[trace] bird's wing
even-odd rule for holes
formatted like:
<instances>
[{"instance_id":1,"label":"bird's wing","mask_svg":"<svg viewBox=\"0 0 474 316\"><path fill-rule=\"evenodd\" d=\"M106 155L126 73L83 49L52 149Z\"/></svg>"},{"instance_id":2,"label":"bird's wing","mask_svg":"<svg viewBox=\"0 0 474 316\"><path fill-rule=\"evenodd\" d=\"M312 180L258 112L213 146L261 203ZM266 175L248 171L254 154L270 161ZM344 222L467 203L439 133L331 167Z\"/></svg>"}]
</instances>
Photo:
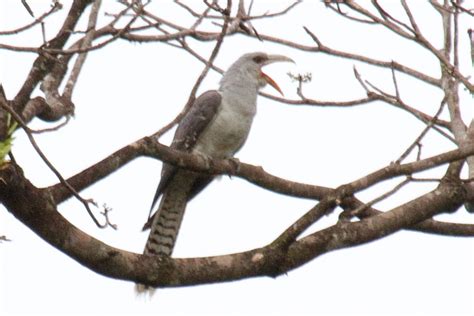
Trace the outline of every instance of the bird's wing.
<instances>
[{"instance_id":1,"label":"bird's wing","mask_svg":"<svg viewBox=\"0 0 474 316\"><path fill-rule=\"evenodd\" d=\"M171 147L180 150L188 152L193 149L200 135L213 120L220 106L222 98L220 93L215 90L211 90L204 93L197 98L190 109L182 119L176 131Z\"/></svg>"},{"instance_id":2,"label":"bird's wing","mask_svg":"<svg viewBox=\"0 0 474 316\"><path fill-rule=\"evenodd\" d=\"M197 98L189 110L179 124L170 147L179 150L187 152L191 152L201 134L212 121L218 111L222 98L220 93L215 90L211 90L204 93ZM176 173L177 168L170 164L164 163L162 169L161 178L152 202L150 213L153 209L157 201ZM195 188L191 193L191 198L195 195L209 183L213 179L208 177L203 177L202 181L197 182Z\"/></svg>"}]
</instances>

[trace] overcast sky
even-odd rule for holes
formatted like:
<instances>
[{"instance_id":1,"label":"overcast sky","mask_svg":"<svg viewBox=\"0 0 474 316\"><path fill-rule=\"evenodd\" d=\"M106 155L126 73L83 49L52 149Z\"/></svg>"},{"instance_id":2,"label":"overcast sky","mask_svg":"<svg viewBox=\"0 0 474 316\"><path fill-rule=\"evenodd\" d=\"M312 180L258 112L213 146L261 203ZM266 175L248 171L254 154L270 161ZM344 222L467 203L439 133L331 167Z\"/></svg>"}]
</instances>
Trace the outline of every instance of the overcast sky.
<instances>
[{"instance_id":1,"label":"overcast sky","mask_svg":"<svg viewBox=\"0 0 474 316\"><path fill-rule=\"evenodd\" d=\"M150 300L135 297L132 283L110 279L90 271L40 239L2 207L0 211L0 235L5 235L13 241L0 243L0 315L136 315L143 314L176 315L468 315L474 315L474 239L442 237L412 232L401 232L376 242L326 254L276 279L258 278L229 283L161 290ZM37 141L48 157L65 177L71 176L131 142L157 131L180 111L203 66L187 54L165 44L137 44L118 41L89 55L72 98L76 106L76 117L59 132L37 135ZM354 180L395 160L425 127L409 114L381 103L343 109L280 104L261 97L258 102L258 112L247 143L237 156L241 161L263 166L270 173L296 181L332 187ZM177 258L224 254L266 246L316 202L271 193L237 178L224 177L212 184L189 204L174 253ZM260 32L307 44L313 43L301 27L306 26L332 47L365 54L384 60L395 60L435 76L440 76L438 62L424 51L379 28L348 22L327 9L318 1L305 1L283 19L254 21L254 25ZM139 253L143 250L147 234L140 232L159 179L161 162L142 157L80 194L114 209L110 216L120 229L99 230L92 222L81 204L71 199L60 206L61 214L82 230L112 246ZM215 64L225 69L242 54L253 51L284 54L294 59L298 65L282 64L268 67L266 71L281 87L287 98L297 98L295 84L286 73L312 73L312 82L304 87L305 94L319 100L343 101L365 96L353 75L354 62L319 54L308 54L266 42L249 39L239 35L226 39ZM57 179L37 156L22 131L16 131L13 153L28 177L38 188L56 183ZM26 77L36 55L0 50L0 80L9 99L14 96ZM442 98L432 88L400 75L400 92L406 101L432 116ZM12 29L30 22L31 18L18 0L1 0L0 5L0 30ZM440 47L440 17L422 1L410 1L423 32ZM376 205L383 211L432 189L436 183L410 185L393 198ZM362 77L393 92L390 72L365 65L356 64ZM151 10L189 26L192 19L170 1L159 1ZM41 30L37 27L18 36L0 37L0 43L34 46L41 44ZM423 158L451 148L450 142L431 132L424 141ZM470 71L468 39L464 32L474 21L466 19L462 21L461 63L464 73ZM46 38L54 36L72 1L64 0L65 8L46 22ZM255 1L254 14L284 8L287 1ZM378 196L399 181L384 183L357 196L366 201ZM461 209L455 214L439 216L442 220L474 223L474 217ZM210 71L199 92L218 87L220 75ZM468 125L472 117L472 98L463 94L463 117ZM27 1L37 16L48 9L50 1ZM331 214L311 228L311 232L337 222L337 214ZM118 7L114 1L103 0L99 25L105 24L104 13ZM207 57L213 45L189 41L198 51ZM386 8L402 16L397 0ZM440 176L443 170L433 170L425 176ZM32 127L51 126L35 120ZM163 140L170 140L171 132ZM267 87L264 91L276 93Z\"/></svg>"}]
</instances>

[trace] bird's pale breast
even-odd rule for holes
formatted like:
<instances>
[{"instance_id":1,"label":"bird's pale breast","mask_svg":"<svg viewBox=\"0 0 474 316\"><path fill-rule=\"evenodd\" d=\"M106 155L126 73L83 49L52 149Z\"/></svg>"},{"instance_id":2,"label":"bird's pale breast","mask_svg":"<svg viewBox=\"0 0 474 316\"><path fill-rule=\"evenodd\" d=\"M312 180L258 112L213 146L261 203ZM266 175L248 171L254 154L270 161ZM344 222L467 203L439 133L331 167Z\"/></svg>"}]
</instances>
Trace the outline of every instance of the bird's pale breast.
<instances>
[{"instance_id":1,"label":"bird's pale breast","mask_svg":"<svg viewBox=\"0 0 474 316\"><path fill-rule=\"evenodd\" d=\"M218 158L231 157L238 151L245 141L249 133L253 118L255 113L249 111L248 107L245 107L228 104L223 100L223 104L215 118L202 134L198 141L195 151L209 156Z\"/></svg>"}]
</instances>

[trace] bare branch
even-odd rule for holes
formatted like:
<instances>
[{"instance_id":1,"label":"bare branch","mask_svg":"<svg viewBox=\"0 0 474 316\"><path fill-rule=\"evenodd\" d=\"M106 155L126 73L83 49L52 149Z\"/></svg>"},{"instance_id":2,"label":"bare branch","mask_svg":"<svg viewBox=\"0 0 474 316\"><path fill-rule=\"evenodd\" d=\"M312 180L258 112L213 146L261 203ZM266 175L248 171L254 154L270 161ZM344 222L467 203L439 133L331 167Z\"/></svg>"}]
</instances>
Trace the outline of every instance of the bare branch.
<instances>
[{"instance_id":1,"label":"bare branch","mask_svg":"<svg viewBox=\"0 0 474 316\"><path fill-rule=\"evenodd\" d=\"M259 15L251 15L247 15L246 19L249 20L254 20L258 19L271 18L285 15L291 11L293 9L299 4L303 2L302 0L296 0L285 8L277 12L270 13L266 13ZM249 7L249 14L250 14L250 8L252 7Z\"/></svg>"},{"instance_id":2,"label":"bare branch","mask_svg":"<svg viewBox=\"0 0 474 316\"><path fill-rule=\"evenodd\" d=\"M30 16L34 18L34 14L27 2L26 0L21 0L22 3L25 8L30 15Z\"/></svg>"},{"instance_id":3,"label":"bare branch","mask_svg":"<svg viewBox=\"0 0 474 316\"><path fill-rule=\"evenodd\" d=\"M331 192L331 189L319 186L304 184L286 180L267 173L260 167L234 161L213 159L211 163L200 156L178 151L158 143L154 137L145 137L123 148L96 164L67 180L73 186L80 191L109 175L132 160L140 156L149 156L177 166L199 172L210 174L226 174L241 177L257 185L272 191L293 196L317 199L319 200ZM406 176L429 169L454 161L458 161L474 154L474 146L454 150L406 164L392 164L344 185L346 196L365 189L377 183L402 175ZM60 183L47 189L58 203L69 197L70 193Z\"/></svg>"},{"instance_id":4,"label":"bare branch","mask_svg":"<svg viewBox=\"0 0 474 316\"><path fill-rule=\"evenodd\" d=\"M399 23L394 23L387 19L380 18L373 14L369 11L353 1L349 1L345 3L345 4L356 12L368 18L375 23L380 24L384 26L388 29L397 34L407 39L413 40L414 36L411 30L409 31L404 30L405 26L404 24L402 29L398 24Z\"/></svg>"},{"instance_id":5,"label":"bare branch","mask_svg":"<svg viewBox=\"0 0 474 316\"><path fill-rule=\"evenodd\" d=\"M199 54L189 46L187 42L183 39L179 39L178 41L180 44L181 46L179 47L183 49L186 51L202 63L206 65L208 64L208 60ZM211 64L210 67L215 71L220 74L221 74L225 73L223 69L218 67L214 64Z\"/></svg>"},{"instance_id":6,"label":"bare branch","mask_svg":"<svg viewBox=\"0 0 474 316\"><path fill-rule=\"evenodd\" d=\"M355 69L355 74L358 81L362 86L370 98L377 100L383 101L389 104L408 112L424 123L434 122L437 125L433 125L433 129L454 143L457 143L452 137L438 127L439 126L449 129L451 128L451 123L440 119L432 117L427 114L412 107L407 104L401 99L393 68L391 70L395 88L395 96L389 93L384 91L368 81L362 79L359 73ZM372 89L374 90L370 90L369 87Z\"/></svg>"},{"instance_id":7,"label":"bare branch","mask_svg":"<svg viewBox=\"0 0 474 316\"><path fill-rule=\"evenodd\" d=\"M339 51L328 47L322 44L320 40L317 41L312 37L316 42L318 46L314 48L306 47L289 42L275 39L275 38L263 35L259 35L265 40L272 41L299 49L311 51L324 53L330 55L358 61L383 68L394 69L401 72L418 79L435 86L439 87L441 84L440 80L429 76L423 73L394 61L382 61L371 58L364 56L351 53L347 52Z\"/></svg>"},{"instance_id":8,"label":"bare branch","mask_svg":"<svg viewBox=\"0 0 474 316\"><path fill-rule=\"evenodd\" d=\"M401 100L400 93L399 91L398 84L394 68L392 66L391 70L392 76L393 85L394 83L395 95L397 100Z\"/></svg>"},{"instance_id":9,"label":"bare branch","mask_svg":"<svg viewBox=\"0 0 474 316\"><path fill-rule=\"evenodd\" d=\"M3 35L12 35L17 34L29 29L42 22L49 16L56 12L57 12L62 9L62 5L59 2L55 1L51 7L50 10L44 13L32 22L24 26L20 27L19 28L7 31L0 31L0 36Z\"/></svg>"},{"instance_id":10,"label":"bare branch","mask_svg":"<svg viewBox=\"0 0 474 316\"><path fill-rule=\"evenodd\" d=\"M1 100L0 101L0 107L4 110L8 112L22 128L25 132L31 144L37 153L43 161L65 187L71 192L73 196L81 202L94 222L99 228L103 228L107 227L107 223L103 225L98 222L94 215L89 206L90 203L94 204L93 200L82 198L79 194L64 178L61 174L48 159L36 142L31 131L26 124L17 113Z\"/></svg>"},{"instance_id":11,"label":"bare branch","mask_svg":"<svg viewBox=\"0 0 474 316\"><path fill-rule=\"evenodd\" d=\"M247 14L245 11L243 8L243 1L239 1L239 11L238 15L246 21L283 16L290 12L294 8L299 4L302 3L302 0L297 0L281 10L276 12L270 13L267 12L259 15L251 15L250 13L252 6L253 2L252 0ZM202 17L202 14L197 12L188 5L178 0L173 1L185 10L194 17L198 18ZM224 19L222 14L218 15L206 15L206 18L218 20Z\"/></svg>"},{"instance_id":12,"label":"bare branch","mask_svg":"<svg viewBox=\"0 0 474 316\"><path fill-rule=\"evenodd\" d=\"M453 25L454 23L453 46L453 65L457 68L459 68L459 9L455 8L453 15L454 21Z\"/></svg>"},{"instance_id":13,"label":"bare branch","mask_svg":"<svg viewBox=\"0 0 474 316\"><path fill-rule=\"evenodd\" d=\"M90 47L94 36L98 13L101 5L101 0L95 0L90 13L87 28L87 32L82 43L81 47L82 49ZM73 90L78 78L80 72L87 56L87 53L81 53L78 57L63 91L63 94L66 98L71 99Z\"/></svg>"},{"instance_id":14,"label":"bare branch","mask_svg":"<svg viewBox=\"0 0 474 316\"><path fill-rule=\"evenodd\" d=\"M384 26L388 29L402 37L415 41L420 44L429 51L443 63L447 70L455 77L460 80L469 91L474 92L474 85L470 83L468 78L462 75L457 68L450 63L449 59L447 59L443 53L438 50L422 35L410 10L403 0L402 3L406 12L415 31L415 35L410 34L405 31L395 24L386 20L381 19L374 15L369 11L352 1L344 3L357 12L362 14L368 17L374 21Z\"/></svg>"},{"instance_id":15,"label":"bare branch","mask_svg":"<svg viewBox=\"0 0 474 316\"><path fill-rule=\"evenodd\" d=\"M35 61L28 75L21 88L13 100L13 108L16 113L21 113L24 107L30 98L31 94L39 83L50 71L55 64L54 59L49 56L45 53L41 53L39 57ZM73 2L68 15L56 37L51 40L48 44L49 48L59 49L63 47L71 34L70 30L73 30L78 21L85 9L90 4L90 0L78 0Z\"/></svg>"},{"instance_id":16,"label":"bare branch","mask_svg":"<svg viewBox=\"0 0 474 316\"><path fill-rule=\"evenodd\" d=\"M4 241L8 242L12 240L10 239L8 239L5 235L1 235L0 238L0 244L3 240Z\"/></svg>"},{"instance_id":17,"label":"bare branch","mask_svg":"<svg viewBox=\"0 0 474 316\"><path fill-rule=\"evenodd\" d=\"M409 176L405 178L405 179L390 190L370 201L366 203L362 204L356 208L347 212L342 212L339 217L339 220L348 221L354 217L359 217L361 213L365 212L369 208L373 207L375 204L380 202L386 199L396 193L406 185L412 181L411 177Z\"/></svg>"},{"instance_id":18,"label":"bare branch","mask_svg":"<svg viewBox=\"0 0 474 316\"><path fill-rule=\"evenodd\" d=\"M293 100L295 99L288 99L263 92L260 92L259 95L263 96L269 99L286 104L295 105L309 106L330 107L349 107L362 105L370 103L378 100L378 98L374 96L347 101L331 101L319 100L308 98L303 96L303 99Z\"/></svg>"},{"instance_id":19,"label":"bare branch","mask_svg":"<svg viewBox=\"0 0 474 316\"><path fill-rule=\"evenodd\" d=\"M443 98L437 111L432 120L430 120L426 126L420 134L415 140L405 151L405 152L394 162L398 164L406 158L412 151L415 147L416 146L420 145L421 140L422 140L429 130L433 127L434 123L442 112L444 108L444 106L446 102L446 98Z\"/></svg>"},{"instance_id":20,"label":"bare branch","mask_svg":"<svg viewBox=\"0 0 474 316\"><path fill-rule=\"evenodd\" d=\"M305 26L303 26L303 28L308 35L310 35L310 36L315 43L316 43L318 47L322 47L323 46L321 42L316 35L312 32Z\"/></svg>"},{"instance_id":21,"label":"bare branch","mask_svg":"<svg viewBox=\"0 0 474 316\"><path fill-rule=\"evenodd\" d=\"M355 77L359 83L365 91L368 96L369 96L374 93L368 88L368 85L366 81L362 80L360 74L355 66L353 66L353 72Z\"/></svg>"},{"instance_id":22,"label":"bare branch","mask_svg":"<svg viewBox=\"0 0 474 316\"><path fill-rule=\"evenodd\" d=\"M194 17L198 18L202 18L203 15L195 11L189 6L178 0L174 0L175 3L184 9L188 12ZM221 18L221 15L217 16L207 16L210 18Z\"/></svg>"},{"instance_id":23,"label":"bare branch","mask_svg":"<svg viewBox=\"0 0 474 316\"><path fill-rule=\"evenodd\" d=\"M364 19L362 18L349 15L347 12L343 12L340 6L340 4L344 2L342 1L336 1L336 6L333 5L335 4L331 1L325 1L326 5L326 7L332 10L340 15L345 18L352 21L365 24L375 24L375 22L369 19Z\"/></svg>"},{"instance_id":24,"label":"bare branch","mask_svg":"<svg viewBox=\"0 0 474 316\"><path fill-rule=\"evenodd\" d=\"M343 192L339 193L336 189L335 192L322 199L316 206L311 209L283 232L271 245L277 248L288 249L289 246L295 242L300 235L313 224L323 217L325 215L333 211L333 210L340 202L339 198L339 194L341 194L341 199Z\"/></svg>"},{"instance_id":25,"label":"bare branch","mask_svg":"<svg viewBox=\"0 0 474 316\"><path fill-rule=\"evenodd\" d=\"M406 14L407 14L408 17L414 33L415 37L420 38L424 38L411 11L405 0L402 0L401 2Z\"/></svg>"},{"instance_id":26,"label":"bare branch","mask_svg":"<svg viewBox=\"0 0 474 316\"><path fill-rule=\"evenodd\" d=\"M474 17L474 9L467 9L459 4L458 5L457 0L452 0L451 3L456 9L462 12Z\"/></svg>"},{"instance_id":27,"label":"bare branch","mask_svg":"<svg viewBox=\"0 0 474 316\"><path fill-rule=\"evenodd\" d=\"M471 237L474 236L474 224L466 224L446 222L430 219L428 219L406 229L410 230L446 236L467 236ZM350 197L345 199L343 204L341 206L349 210L354 209L360 207L365 204L358 200L354 197ZM362 219L377 215L383 213L370 207L361 212L362 213L357 215Z\"/></svg>"},{"instance_id":28,"label":"bare branch","mask_svg":"<svg viewBox=\"0 0 474 316\"><path fill-rule=\"evenodd\" d=\"M52 127L47 128L37 129L36 130L30 129L30 132L34 134L39 134L49 132L57 131L63 127L67 125L70 120L71 116L66 116L64 121L57 125Z\"/></svg>"},{"instance_id":29,"label":"bare branch","mask_svg":"<svg viewBox=\"0 0 474 316\"><path fill-rule=\"evenodd\" d=\"M442 182L437 189L390 211L353 223L340 223L295 241L286 249L272 245L244 252L215 257L176 259L139 255L111 247L88 235L72 225L63 218L45 194L23 178L19 177L20 173L12 164L0 170L0 176L25 198L37 201L25 208L25 199L15 199L14 196L5 194L5 186L0 183L0 197L9 211L46 241L85 266L102 275L125 280L129 280L156 287L191 285L229 281L265 275L276 276L298 267L322 254L335 250L362 244L384 237L406 227L410 227L438 214L458 208L462 199L458 185L450 182ZM73 239L75 243L66 242Z\"/></svg>"},{"instance_id":30,"label":"bare branch","mask_svg":"<svg viewBox=\"0 0 474 316\"><path fill-rule=\"evenodd\" d=\"M390 20L404 28L405 28L405 30L411 33L415 33L413 32L415 31L406 24L395 18L384 9L380 4L378 0L372 0L372 3L382 17L384 19L388 21L390 21Z\"/></svg>"},{"instance_id":31,"label":"bare branch","mask_svg":"<svg viewBox=\"0 0 474 316\"><path fill-rule=\"evenodd\" d=\"M223 9L222 13L226 18L220 34L217 40L211 55L206 63L205 67L196 81L191 91L190 95L186 104L180 113L169 123L163 127L157 132L153 135L158 138L178 123L191 107L195 99L195 95L200 85L207 74L211 68L215 58L216 58L225 37L227 33L228 26L230 21L230 10L232 6L232 1L228 0L226 9Z\"/></svg>"}]
</instances>

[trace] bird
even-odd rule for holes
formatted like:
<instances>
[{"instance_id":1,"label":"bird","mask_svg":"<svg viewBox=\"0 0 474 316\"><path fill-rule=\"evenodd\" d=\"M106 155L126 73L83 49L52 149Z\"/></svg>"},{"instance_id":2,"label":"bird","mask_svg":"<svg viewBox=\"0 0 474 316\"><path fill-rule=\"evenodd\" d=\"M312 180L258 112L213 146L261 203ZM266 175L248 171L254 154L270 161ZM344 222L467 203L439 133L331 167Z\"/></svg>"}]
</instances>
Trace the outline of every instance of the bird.
<instances>
[{"instance_id":1,"label":"bird","mask_svg":"<svg viewBox=\"0 0 474 316\"><path fill-rule=\"evenodd\" d=\"M222 76L218 90L210 90L203 93L197 98L179 123L170 147L177 150L215 159L233 158L234 154L243 146L249 134L256 111L257 98L259 90L268 84L283 95L282 91L275 81L262 71L262 67L277 62L294 62L291 58L281 55L254 52L243 55L234 62ZM199 193L213 180L214 176L176 167L168 163L162 165L161 178L151 205L150 214L152 214L157 202L161 198L157 211L149 218L143 229L151 229L143 254L148 255L171 256L183 217L187 203ZM137 284L135 289L138 294L148 293L152 296L154 288L141 284Z\"/></svg>"}]
</instances>

